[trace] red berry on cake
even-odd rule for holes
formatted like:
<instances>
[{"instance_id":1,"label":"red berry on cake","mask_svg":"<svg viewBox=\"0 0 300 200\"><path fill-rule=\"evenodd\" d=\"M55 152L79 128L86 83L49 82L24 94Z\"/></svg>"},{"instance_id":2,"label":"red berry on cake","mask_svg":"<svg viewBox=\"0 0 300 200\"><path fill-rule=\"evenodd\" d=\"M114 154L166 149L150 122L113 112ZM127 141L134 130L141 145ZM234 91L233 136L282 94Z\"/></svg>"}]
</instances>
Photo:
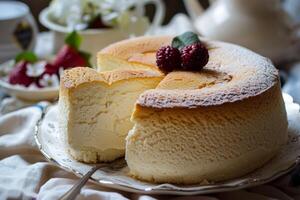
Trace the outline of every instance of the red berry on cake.
<instances>
[{"instance_id":1,"label":"red berry on cake","mask_svg":"<svg viewBox=\"0 0 300 200\"><path fill-rule=\"evenodd\" d=\"M175 69L176 69L180 68L181 62L181 60L180 51L176 48L169 46L162 46L156 53L156 61L157 65L161 71L165 72L165 73L173 71Z\"/></svg>"},{"instance_id":2,"label":"red berry on cake","mask_svg":"<svg viewBox=\"0 0 300 200\"><path fill-rule=\"evenodd\" d=\"M198 42L190 45L188 45L181 49L181 52L182 68L185 70L195 71L200 70L208 63L209 57L208 49L202 44L202 43Z\"/></svg>"},{"instance_id":3,"label":"red berry on cake","mask_svg":"<svg viewBox=\"0 0 300 200\"><path fill-rule=\"evenodd\" d=\"M200 41L198 35L192 32L186 32L182 34L173 38L171 46L164 46L159 49L156 53L156 63L160 70L166 73L176 70L196 71L200 71L208 62L209 58L209 54L208 50L204 44Z\"/></svg>"}]
</instances>

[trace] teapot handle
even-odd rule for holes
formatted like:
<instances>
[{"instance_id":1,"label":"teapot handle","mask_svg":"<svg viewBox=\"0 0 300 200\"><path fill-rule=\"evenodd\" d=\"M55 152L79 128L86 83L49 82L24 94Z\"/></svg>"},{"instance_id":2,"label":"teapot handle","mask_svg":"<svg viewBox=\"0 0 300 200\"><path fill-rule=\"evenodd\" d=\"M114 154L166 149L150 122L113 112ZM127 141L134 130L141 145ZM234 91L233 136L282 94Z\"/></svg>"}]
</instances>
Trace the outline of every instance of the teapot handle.
<instances>
[{"instance_id":1,"label":"teapot handle","mask_svg":"<svg viewBox=\"0 0 300 200\"><path fill-rule=\"evenodd\" d=\"M128 36L129 37L134 37L143 35L154 34L156 29L161 26L165 16L165 5L162 0L131 0L134 4L134 15L129 25L129 26L122 30L123 34ZM155 6L155 13L152 22L146 20L145 11L145 7L147 4L151 4Z\"/></svg>"},{"instance_id":2,"label":"teapot handle","mask_svg":"<svg viewBox=\"0 0 300 200\"><path fill-rule=\"evenodd\" d=\"M154 17L152 22L148 30L148 33L152 33L160 26L161 26L163 21L165 17L165 12L166 10L165 5L162 0L144 0L145 4L150 4L152 3L155 7L156 8Z\"/></svg>"},{"instance_id":3,"label":"teapot handle","mask_svg":"<svg viewBox=\"0 0 300 200\"><path fill-rule=\"evenodd\" d=\"M204 9L200 3L199 4L198 0L184 0L184 4L189 15L193 21L200 15L203 13Z\"/></svg>"},{"instance_id":4,"label":"teapot handle","mask_svg":"<svg viewBox=\"0 0 300 200\"><path fill-rule=\"evenodd\" d=\"M189 15L193 21L199 16L203 13L204 9L201 4L200 4L198 0L184 0L184 4ZM217 0L209 0L210 5L214 3Z\"/></svg>"}]
</instances>

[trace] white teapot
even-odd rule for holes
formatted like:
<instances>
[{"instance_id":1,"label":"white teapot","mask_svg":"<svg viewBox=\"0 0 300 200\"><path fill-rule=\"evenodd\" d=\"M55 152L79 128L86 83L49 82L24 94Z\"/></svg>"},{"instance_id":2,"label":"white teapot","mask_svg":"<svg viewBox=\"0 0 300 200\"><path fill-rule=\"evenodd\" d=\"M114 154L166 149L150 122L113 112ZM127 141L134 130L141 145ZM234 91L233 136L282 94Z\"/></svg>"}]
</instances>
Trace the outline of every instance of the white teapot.
<instances>
[{"instance_id":1,"label":"white teapot","mask_svg":"<svg viewBox=\"0 0 300 200\"><path fill-rule=\"evenodd\" d=\"M184 0L185 5L197 31L204 36L213 39L221 40L238 44L244 46L272 59L275 62L292 57L300 52L299 41L296 41L295 32L293 29L291 20L283 10L279 0L223 0L211 1L211 6L203 13L203 9L197 0Z\"/></svg>"}]
</instances>

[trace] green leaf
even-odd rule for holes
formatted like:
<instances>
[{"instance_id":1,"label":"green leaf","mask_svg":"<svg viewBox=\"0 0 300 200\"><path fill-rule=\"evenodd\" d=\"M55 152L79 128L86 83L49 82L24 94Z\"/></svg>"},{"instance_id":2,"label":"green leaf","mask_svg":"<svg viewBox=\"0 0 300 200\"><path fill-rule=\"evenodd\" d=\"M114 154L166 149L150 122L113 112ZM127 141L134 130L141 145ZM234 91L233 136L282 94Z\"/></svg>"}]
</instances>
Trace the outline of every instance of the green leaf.
<instances>
[{"instance_id":1,"label":"green leaf","mask_svg":"<svg viewBox=\"0 0 300 200\"><path fill-rule=\"evenodd\" d=\"M197 34L196 34L192 32L186 32L176 37L172 40L172 47L180 49L188 45L193 44L197 42L201 42L200 41Z\"/></svg>"},{"instance_id":2,"label":"green leaf","mask_svg":"<svg viewBox=\"0 0 300 200\"><path fill-rule=\"evenodd\" d=\"M32 52L26 51L24 52L23 52L19 54L15 57L15 61L16 63L22 60L23 60L33 63L37 61L38 61L38 57Z\"/></svg>"},{"instance_id":3,"label":"green leaf","mask_svg":"<svg viewBox=\"0 0 300 200\"><path fill-rule=\"evenodd\" d=\"M82 37L75 31L73 31L67 35L65 39L65 43L74 48L77 50L79 49L82 39Z\"/></svg>"},{"instance_id":4,"label":"green leaf","mask_svg":"<svg viewBox=\"0 0 300 200\"><path fill-rule=\"evenodd\" d=\"M88 65L88 67L91 67L90 58L91 58L91 54L87 52L81 51L79 51L79 54L84 58Z\"/></svg>"}]
</instances>

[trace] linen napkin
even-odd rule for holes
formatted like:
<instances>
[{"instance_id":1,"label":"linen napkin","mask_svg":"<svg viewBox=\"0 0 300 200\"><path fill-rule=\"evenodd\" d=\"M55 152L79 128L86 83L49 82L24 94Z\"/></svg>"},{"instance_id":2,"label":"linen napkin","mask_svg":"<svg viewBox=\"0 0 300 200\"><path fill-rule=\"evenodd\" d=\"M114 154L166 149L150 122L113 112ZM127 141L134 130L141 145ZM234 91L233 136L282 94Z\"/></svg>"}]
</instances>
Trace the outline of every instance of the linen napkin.
<instances>
[{"instance_id":1,"label":"linen napkin","mask_svg":"<svg viewBox=\"0 0 300 200\"><path fill-rule=\"evenodd\" d=\"M42 103L37 106L32 106L8 113L0 116L0 199L38 199L49 200L57 199L71 188L75 183L78 178L72 174L60 169L51 163L47 162L36 146L34 139L34 127L41 114L40 106L44 106L48 103ZM82 190L77 199L129 199L146 200L165 199L188 200L196 199L205 200L229 200L241 199L246 200L250 199L267 200L279 199L285 200L300 199L300 187L294 187L290 185L291 179L291 175L287 175L269 184L255 187L243 190L209 195L185 196L155 195L154 196L129 193L102 187L89 182Z\"/></svg>"}]
</instances>

